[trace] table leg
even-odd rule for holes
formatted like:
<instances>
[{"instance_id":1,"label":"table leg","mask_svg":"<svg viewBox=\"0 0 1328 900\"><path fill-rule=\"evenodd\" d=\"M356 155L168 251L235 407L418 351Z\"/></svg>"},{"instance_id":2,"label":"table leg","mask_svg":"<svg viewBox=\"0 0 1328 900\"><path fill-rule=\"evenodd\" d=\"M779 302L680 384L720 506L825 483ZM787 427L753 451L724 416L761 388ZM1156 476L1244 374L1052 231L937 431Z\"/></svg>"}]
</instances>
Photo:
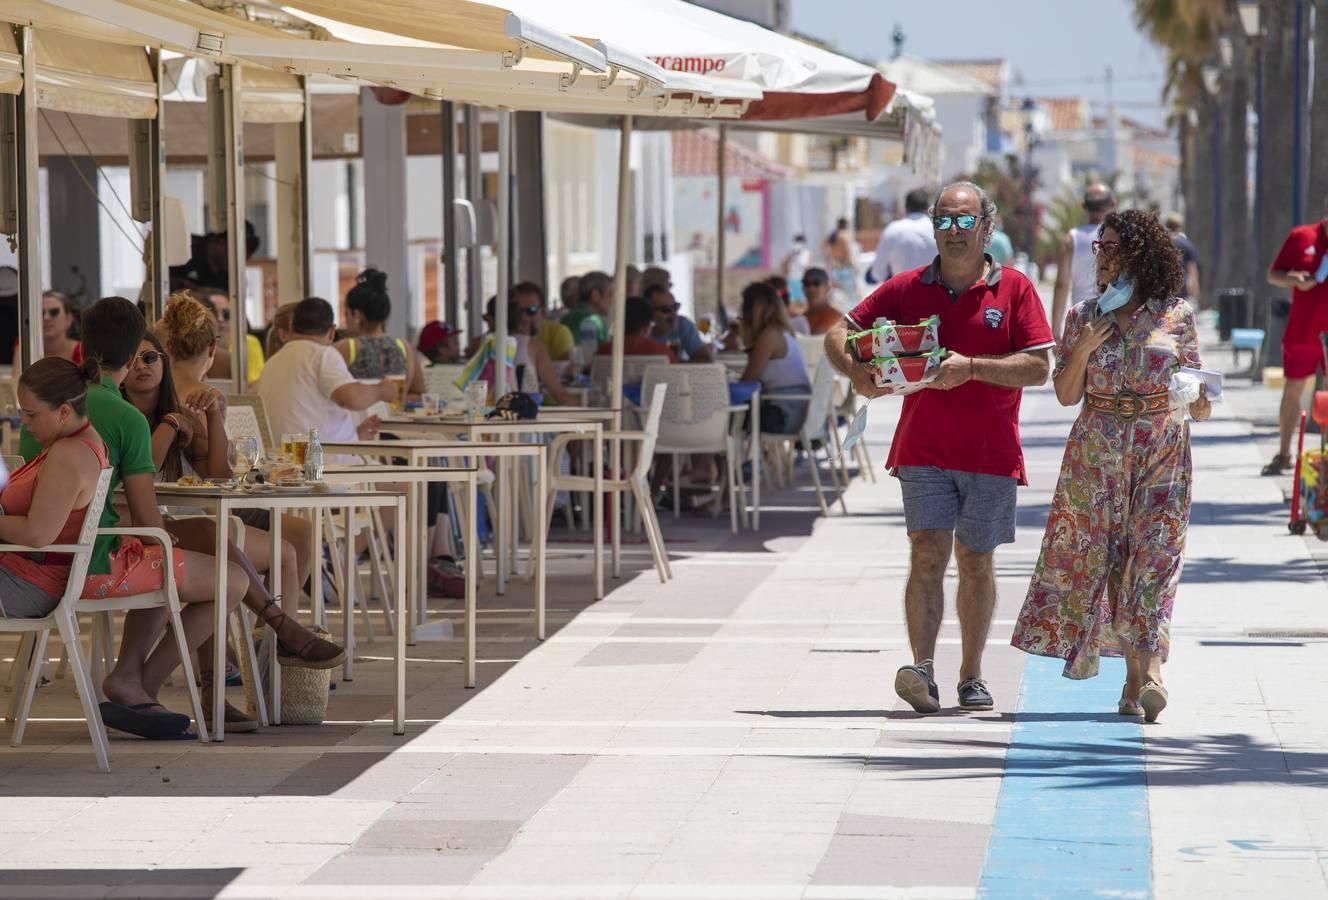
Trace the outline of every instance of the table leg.
<instances>
[{"instance_id":1,"label":"table leg","mask_svg":"<svg viewBox=\"0 0 1328 900\"><path fill-rule=\"evenodd\" d=\"M271 686L270 715L272 723L276 725L281 723L281 674L277 648L278 642L274 632L265 643L269 650L269 679ZM279 596L281 589L281 543L281 511L274 509L271 513L270 531L272 560L269 575L271 585L270 590L273 596ZM261 689L256 694L261 695Z\"/></svg>"},{"instance_id":2,"label":"table leg","mask_svg":"<svg viewBox=\"0 0 1328 900\"><path fill-rule=\"evenodd\" d=\"M537 639L544 640L546 635L546 602L545 585L547 506L547 446L540 444L535 461L535 490L532 540L531 551L535 557L535 602L536 634Z\"/></svg>"},{"instance_id":3,"label":"table leg","mask_svg":"<svg viewBox=\"0 0 1328 900\"><path fill-rule=\"evenodd\" d=\"M409 483L404 500L406 505L405 518L406 531L398 527L394 537L394 555L397 559L397 571L406 574L406 578L397 578L395 592L399 596L405 596L409 599L404 619L398 611L397 620L398 631L404 631L407 645L415 645L415 627L422 618L418 562L423 558L422 542L427 542L427 531L422 537L419 525L425 517L421 512L420 501L420 484Z\"/></svg>"},{"instance_id":4,"label":"table leg","mask_svg":"<svg viewBox=\"0 0 1328 900\"><path fill-rule=\"evenodd\" d=\"M614 490L609 496L610 508L612 578L621 578L621 530L623 522L621 493ZM612 442L610 452L611 466L610 479L622 478L622 442L616 439ZM613 429L621 431L621 420L616 415Z\"/></svg>"},{"instance_id":5,"label":"table leg","mask_svg":"<svg viewBox=\"0 0 1328 900\"><path fill-rule=\"evenodd\" d=\"M343 527L344 539L343 580L342 599L344 608L343 613L343 645L346 651L346 656L343 668L343 681L353 681L354 631L355 598L358 580L357 556L355 551L354 510L351 506L344 509L344 523Z\"/></svg>"},{"instance_id":6,"label":"table leg","mask_svg":"<svg viewBox=\"0 0 1328 900\"><path fill-rule=\"evenodd\" d=\"M465 526L465 541L468 548L465 570L465 640L464 679L465 687L473 689L476 685L476 638L478 543L477 514L477 471L471 471L466 481L466 503L469 513Z\"/></svg>"},{"instance_id":7,"label":"table leg","mask_svg":"<svg viewBox=\"0 0 1328 900\"><path fill-rule=\"evenodd\" d=\"M492 494L496 509L492 510L493 532L496 568L496 594L505 595L507 575L507 553L506 530L509 520L507 512L509 487L508 472L505 466L506 457L496 457L494 463L496 477Z\"/></svg>"},{"instance_id":8,"label":"table leg","mask_svg":"<svg viewBox=\"0 0 1328 900\"><path fill-rule=\"evenodd\" d=\"M760 497L761 475L760 416L759 391L753 397L751 403L751 449L750 453L752 478L752 526L754 531L759 531L761 503Z\"/></svg>"},{"instance_id":9,"label":"table leg","mask_svg":"<svg viewBox=\"0 0 1328 900\"><path fill-rule=\"evenodd\" d=\"M407 580L406 555L402 550L404 542L400 536L397 541L396 566L396 579L398 587L396 594L396 614L398 625L396 634L394 727L394 734L405 734L406 655L407 648L406 629L400 625L411 617L413 602L400 587ZM400 498L395 505L395 527L398 535L404 537L407 533L407 521L406 498Z\"/></svg>"},{"instance_id":10,"label":"table leg","mask_svg":"<svg viewBox=\"0 0 1328 900\"><path fill-rule=\"evenodd\" d=\"M215 618L213 641L214 650L213 671L213 720L212 739L219 742L225 740L225 684L228 611L227 607L228 587L228 536L229 506L222 499L218 504L216 533L214 550L215 556L217 589L214 602Z\"/></svg>"},{"instance_id":11,"label":"table leg","mask_svg":"<svg viewBox=\"0 0 1328 900\"><path fill-rule=\"evenodd\" d=\"M312 529L312 558L313 563L311 571L312 591L311 601L313 621L316 625L326 628L325 599L323 589L323 538L322 534L323 512L320 508L311 509Z\"/></svg>"},{"instance_id":12,"label":"table leg","mask_svg":"<svg viewBox=\"0 0 1328 900\"><path fill-rule=\"evenodd\" d=\"M594 570L594 596L596 600L604 598L604 583L603 562L604 550L603 543L604 521L604 488L603 429L601 424L597 422L593 426L594 432L593 449L594 457L593 462L594 492L592 497L593 509L592 513Z\"/></svg>"}]
</instances>

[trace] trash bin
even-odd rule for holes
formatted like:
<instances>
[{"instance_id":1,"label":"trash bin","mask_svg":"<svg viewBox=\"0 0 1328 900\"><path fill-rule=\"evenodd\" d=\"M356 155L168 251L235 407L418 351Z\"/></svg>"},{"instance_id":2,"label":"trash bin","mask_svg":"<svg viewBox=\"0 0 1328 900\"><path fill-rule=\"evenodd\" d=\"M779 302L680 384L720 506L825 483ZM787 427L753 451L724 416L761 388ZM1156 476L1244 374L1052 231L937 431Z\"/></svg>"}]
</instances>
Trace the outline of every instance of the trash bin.
<instances>
[{"instance_id":1,"label":"trash bin","mask_svg":"<svg viewBox=\"0 0 1328 900\"><path fill-rule=\"evenodd\" d=\"M1224 288L1217 291L1219 320L1219 339L1224 342L1230 341L1232 329L1254 327L1248 292L1242 288Z\"/></svg>"},{"instance_id":2,"label":"trash bin","mask_svg":"<svg viewBox=\"0 0 1328 900\"><path fill-rule=\"evenodd\" d=\"M1291 300L1285 297L1276 296L1266 298L1265 305L1266 316L1263 360L1264 366L1281 366L1283 361L1282 356L1282 341L1291 309Z\"/></svg>"}]
</instances>

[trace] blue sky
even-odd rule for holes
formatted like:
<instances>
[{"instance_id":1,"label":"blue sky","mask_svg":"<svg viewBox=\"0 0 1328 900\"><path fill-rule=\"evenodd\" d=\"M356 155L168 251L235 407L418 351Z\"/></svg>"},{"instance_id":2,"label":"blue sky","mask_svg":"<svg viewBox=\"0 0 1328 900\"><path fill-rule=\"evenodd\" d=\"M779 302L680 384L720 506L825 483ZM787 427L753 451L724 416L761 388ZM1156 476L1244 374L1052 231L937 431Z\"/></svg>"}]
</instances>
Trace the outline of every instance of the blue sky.
<instances>
[{"instance_id":1,"label":"blue sky","mask_svg":"<svg viewBox=\"0 0 1328 900\"><path fill-rule=\"evenodd\" d=\"M906 35L904 53L926 58L1005 57L1028 84L1024 87L1011 86L1016 95L1059 96L1083 95L1100 104L1105 100L1104 71L1109 64L1114 70L1116 99L1123 115L1162 125L1167 115L1159 100L1166 65L1161 53L1134 29L1131 3L1126 0L941 0L791 0L793 26L798 31L832 42L848 54L868 60L887 57L892 53L891 34L897 21Z\"/></svg>"}]
</instances>

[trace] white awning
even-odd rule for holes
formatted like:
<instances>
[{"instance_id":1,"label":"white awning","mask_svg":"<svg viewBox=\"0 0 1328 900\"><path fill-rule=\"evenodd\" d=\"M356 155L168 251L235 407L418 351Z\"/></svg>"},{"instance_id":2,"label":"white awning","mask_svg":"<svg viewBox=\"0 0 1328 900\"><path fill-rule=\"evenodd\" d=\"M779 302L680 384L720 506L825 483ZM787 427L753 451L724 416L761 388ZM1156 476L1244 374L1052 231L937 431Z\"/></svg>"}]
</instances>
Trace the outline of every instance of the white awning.
<instances>
[{"instance_id":1,"label":"white awning","mask_svg":"<svg viewBox=\"0 0 1328 900\"><path fill-rule=\"evenodd\" d=\"M243 120L249 123L292 123L302 121L304 110L304 95L298 79L293 75L259 66L242 66L240 70L243 88L241 95ZM207 78L217 72L216 63L196 57L181 56L167 59L164 65L164 99L173 102L205 103L207 95Z\"/></svg>"}]
</instances>

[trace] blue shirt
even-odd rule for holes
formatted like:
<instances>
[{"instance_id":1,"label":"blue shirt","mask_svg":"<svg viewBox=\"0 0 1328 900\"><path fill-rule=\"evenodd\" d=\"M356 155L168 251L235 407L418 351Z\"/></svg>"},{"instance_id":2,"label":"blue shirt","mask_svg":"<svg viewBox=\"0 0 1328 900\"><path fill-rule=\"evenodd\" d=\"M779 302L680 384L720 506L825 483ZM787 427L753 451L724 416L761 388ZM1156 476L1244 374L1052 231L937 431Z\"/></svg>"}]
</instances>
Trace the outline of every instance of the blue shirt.
<instances>
[{"instance_id":1,"label":"blue shirt","mask_svg":"<svg viewBox=\"0 0 1328 900\"><path fill-rule=\"evenodd\" d=\"M657 335L652 331L651 338L665 344L670 344L676 341L683 354L689 357L702 350L706 347L706 343L694 322L685 316L679 314L673 329L664 335Z\"/></svg>"}]
</instances>

